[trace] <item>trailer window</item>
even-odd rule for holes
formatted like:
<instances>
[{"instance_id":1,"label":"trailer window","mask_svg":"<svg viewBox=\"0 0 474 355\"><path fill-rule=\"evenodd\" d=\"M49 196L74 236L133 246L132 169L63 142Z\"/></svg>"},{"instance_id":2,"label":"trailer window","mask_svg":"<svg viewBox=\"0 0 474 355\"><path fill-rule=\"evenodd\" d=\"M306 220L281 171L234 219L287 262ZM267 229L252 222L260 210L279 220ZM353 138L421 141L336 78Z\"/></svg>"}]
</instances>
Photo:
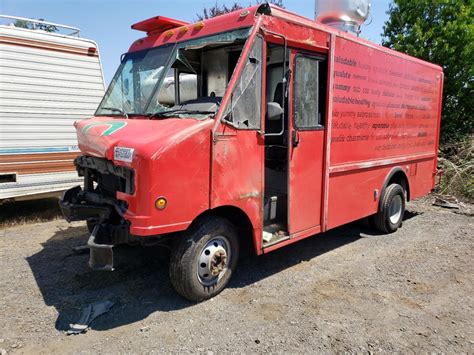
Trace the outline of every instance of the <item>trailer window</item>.
<instances>
[{"instance_id":1,"label":"trailer window","mask_svg":"<svg viewBox=\"0 0 474 355\"><path fill-rule=\"evenodd\" d=\"M224 119L236 127L242 129L261 129L262 77L262 63L263 39L258 35L247 58L245 66L237 81L237 84L231 96L231 102L224 115Z\"/></svg>"},{"instance_id":2,"label":"trailer window","mask_svg":"<svg viewBox=\"0 0 474 355\"><path fill-rule=\"evenodd\" d=\"M310 129L321 128L324 124L323 119L324 115L325 97L325 89L323 84L325 83L325 70L326 66L323 58L300 55L296 57L295 66L294 89L294 122L296 127L300 129Z\"/></svg>"}]
</instances>

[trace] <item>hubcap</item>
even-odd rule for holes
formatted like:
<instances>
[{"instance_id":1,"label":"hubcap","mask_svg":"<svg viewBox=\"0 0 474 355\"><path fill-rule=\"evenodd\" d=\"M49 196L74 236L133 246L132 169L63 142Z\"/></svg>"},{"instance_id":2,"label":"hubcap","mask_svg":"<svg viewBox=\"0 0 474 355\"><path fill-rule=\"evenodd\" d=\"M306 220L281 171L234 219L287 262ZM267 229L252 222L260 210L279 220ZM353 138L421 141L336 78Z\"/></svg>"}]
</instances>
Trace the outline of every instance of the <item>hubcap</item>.
<instances>
[{"instance_id":1,"label":"hubcap","mask_svg":"<svg viewBox=\"0 0 474 355\"><path fill-rule=\"evenodd\" d=\"M391 223L396 225L399 221L401 217L402 213L402 207L403 203L402 202L402 198L400 195L396 195L392 200L389 207L389 218Z\"/></svg>"},{"instance_id":2,"label":"hubcap","mask_svg":"<svg viewBox=\"0 0 474 355\"><path fill-rule=\"evenodd\" d=\"M228 240L224 236L219 236L209 241L201 251L198 261L198 278L201 284L205 286L213 286L218 280L222 278L227 271L230 258L230 249Z\"/></svg>"}]
</instances>

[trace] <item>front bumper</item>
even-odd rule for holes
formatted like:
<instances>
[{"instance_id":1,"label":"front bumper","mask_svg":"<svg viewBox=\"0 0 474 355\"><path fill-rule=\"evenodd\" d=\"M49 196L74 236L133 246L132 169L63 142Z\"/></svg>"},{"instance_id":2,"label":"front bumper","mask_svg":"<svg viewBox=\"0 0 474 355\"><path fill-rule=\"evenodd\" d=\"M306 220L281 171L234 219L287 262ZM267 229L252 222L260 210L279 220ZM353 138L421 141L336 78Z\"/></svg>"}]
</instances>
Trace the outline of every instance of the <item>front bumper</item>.
<instances>
[{"instance_id":1,"label":"front bumper","mask_svg":"<svg viewBox=\"0 0 474 355\"><path fill-rule=\"evenodd\" d=\"M79 197L84 193L81 187L77 186L65 192L59 202L61 211L64 217L68 222L86 220L90 219L107 220L109 219L112 211L112 206L99 206L88 203ZM82 200L83 204L78 202Z\"/></svg>"},{"instance_id":2,"label":"front bumper","mask_svg":"<svg viewBox=\"0 0 474 355\"><path fill-rule=\"evenodd\" d=\"M65 192L59 202L60 208L65 219L69 222L86 220L92 222L92 225L98 226L95 237L95 244L114 245L123 244L129 242L130 236L130 223L121 217L124 211L121 208L114 200L106 198L94 193L83 191L81 187L77 186ZM113 217L114 223L111 222Z\"/></svg>"},{"instance_id":3,"label":"front bumper","mask_svg":"<svg viewBox=\"0 0 474 355\"><path fill-rule=\"evenodd\" d=\"M86 220L91 222L93 227L87 245L90 251L89 265L93 270L109 271L113 271L113 253L112 249L115 245L122 244L129 242L130 236L130 224L122 218L123 212L118 204L114 200L103 197L98 194L91 192L83 191L81 187L77 186L65 192L59 202L62 213L65 219L70 222L75 221Z\"/></svg>"}]
</instances>

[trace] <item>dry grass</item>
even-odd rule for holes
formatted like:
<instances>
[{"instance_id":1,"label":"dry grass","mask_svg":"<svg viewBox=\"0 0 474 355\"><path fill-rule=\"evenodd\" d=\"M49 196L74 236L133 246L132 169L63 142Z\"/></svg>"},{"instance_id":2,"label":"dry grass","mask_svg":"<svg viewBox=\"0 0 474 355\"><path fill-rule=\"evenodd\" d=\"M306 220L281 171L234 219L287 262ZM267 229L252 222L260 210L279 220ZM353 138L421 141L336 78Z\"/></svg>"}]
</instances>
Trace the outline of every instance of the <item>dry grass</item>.
<instances>
[{"instance_id":1,"label":"dry grass","mask_svg":"<svg viewBox=\"0 0 474 355\"><path fill-rule=\"evenodd\" d=\"M50 199L45 199L29 201L8 202L0 206L0 229L17 225L37 223L49 221L62 217L59 207L57 198L48 198Z\"/></svg>"},{"instance_id":2,"label":"dry grass","mask_svg":"<svg viewBox=\"0 0 474 355\"><path fill-rule=\"evenodd\" d=\"M471 202L474 200L474 135L469 140L447 147L446 152L441 156L440 156L438 165L444 171L440 186L440 194L446 194L453 195L461 199Z\"/></svg>"}]
</instances>

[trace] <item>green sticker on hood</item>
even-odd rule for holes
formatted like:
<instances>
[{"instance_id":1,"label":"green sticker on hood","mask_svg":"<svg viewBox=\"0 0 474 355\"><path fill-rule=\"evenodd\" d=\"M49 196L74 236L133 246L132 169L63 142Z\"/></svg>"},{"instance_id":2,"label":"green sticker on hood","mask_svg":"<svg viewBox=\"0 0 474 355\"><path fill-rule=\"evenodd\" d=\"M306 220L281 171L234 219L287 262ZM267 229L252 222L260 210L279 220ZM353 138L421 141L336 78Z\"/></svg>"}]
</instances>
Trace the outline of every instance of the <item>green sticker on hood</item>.
<instances>
[{"instance_id":1,"label":"green sticker on hood","mask_svg":"<svg viewBox=\"0 0 474 355\"><path fill-rule=\"evenodd\" d=\"M127 125L127 122L117 121L119 122L97 122L89 124L83 127L82 132L83 134L87 134L87 133L92 127L103 126L104 128L103 132L102 132L101 136L109 136L121 129Z\"/></svg>"}]
</instances>

